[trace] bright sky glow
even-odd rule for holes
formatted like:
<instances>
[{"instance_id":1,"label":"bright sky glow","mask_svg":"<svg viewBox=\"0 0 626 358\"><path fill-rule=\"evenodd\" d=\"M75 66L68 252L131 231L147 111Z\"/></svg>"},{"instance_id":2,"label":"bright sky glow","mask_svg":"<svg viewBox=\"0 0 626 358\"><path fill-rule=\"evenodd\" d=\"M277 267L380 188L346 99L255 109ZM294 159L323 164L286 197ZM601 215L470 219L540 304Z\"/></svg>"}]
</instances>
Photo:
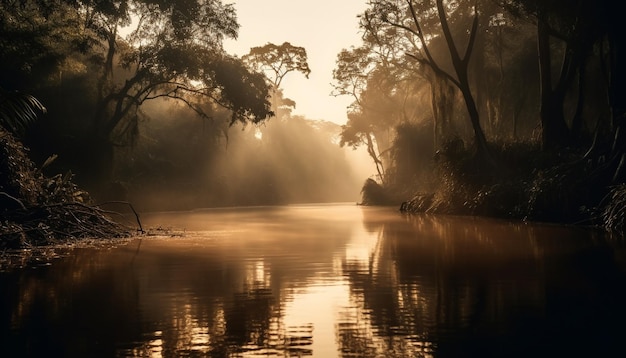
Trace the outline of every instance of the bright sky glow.
<instances>
[{"instance_id":1,"label":"bright sky glow","mask_svg":"<svg viewBox=\"0 0 626 358\"><path fill-rule=\"evenodd\" d=\"M336 56L342 49L360 45L361 41L359 32L357 15L366 10L366 0L320 0L316 1L286 0L233 0L240 28L238 40L227 40L224 45L227 52L239 56L246 55L251 47L262 46L268 43L281 44L288 41L295 46L304 47L307 51L309 66L312 72L307 80L301 73L291 73L287 75L282 84L285 96L297 102L293 114L302 115L309 119L322 119L344 125L347 119L346 108L354 100L348 96L332 97L332 72L335 67Z\"/></svg>"}]
</instances>

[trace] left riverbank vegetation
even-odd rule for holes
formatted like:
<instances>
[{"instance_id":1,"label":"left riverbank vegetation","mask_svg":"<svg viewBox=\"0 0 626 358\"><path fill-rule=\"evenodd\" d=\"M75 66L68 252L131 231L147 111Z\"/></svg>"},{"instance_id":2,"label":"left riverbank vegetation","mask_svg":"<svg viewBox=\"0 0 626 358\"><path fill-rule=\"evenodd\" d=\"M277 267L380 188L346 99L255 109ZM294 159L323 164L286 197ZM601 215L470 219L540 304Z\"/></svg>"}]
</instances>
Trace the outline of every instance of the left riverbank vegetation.
<instances>
[{"instance_id":1,"label":"left riverbank vegetation","mask_svg":"<svg viewBox=\"0 0 626 358\"><path fill-rule=\"evenodd\" d=\"M626 111L626 39L621 34L621 14L615 2L583 0L467 0L450 1L372 0L359 18L363 41L360 46L343 50L338 56L334 76L335 95L348 95L354 98L341 138L341 145L366 148L377 169L377 175L367 180L363 188L363 203L401 205L402 211L480 215L554 222L600 225L623 232L625 227L626 160L624 130Z\"/></svg>"},{"instance_id":2,"label":"left riverbank vegetation","mask_svg":"<svg viewBox=\"0 0 626 358\"><path fill-rule=\"evenodd\" d=\"M239 205L260 205L323 201L357 201L359 180L348 163L350 152L338 146L339 126L328 121L308 119L291 113L297 102L283 96L280 82L293 72L309 77L306 49L287 42L256 47L241 58L224 52L223 40L236 38L239 26L233 5L217 0L170 1L166 0L0 0L0 76L1 100L0 209L2 228L0 249L50 243L55 238L91 236L98 237L124 236L135 232L114 219L99 203L128 202L134 205L116 205L132 217L132 211L170 210Z\"/></svg>"},{"instance_id":3,"label":"left riverbank vegetation","mask_svg":"<svg viewBox=\"0 0 626 358\"><path fill-rule=\"evenodd\" d=\"M18 139L28 125L45 113L46 109L38 100L30 95L17 92L8 92L0 89L0 251L0 270L15 257L6 251L51 245L71 239L128 237L131 233L130 228L111 219L110 213L91 203L88 193L80 189L72 180L71 173L46 177L33 163L28 156L27 150ZM55 159L51 157L42 168ZM19 255L18 261L23 261L23 255Z\"/></svg>"}]
</instances>

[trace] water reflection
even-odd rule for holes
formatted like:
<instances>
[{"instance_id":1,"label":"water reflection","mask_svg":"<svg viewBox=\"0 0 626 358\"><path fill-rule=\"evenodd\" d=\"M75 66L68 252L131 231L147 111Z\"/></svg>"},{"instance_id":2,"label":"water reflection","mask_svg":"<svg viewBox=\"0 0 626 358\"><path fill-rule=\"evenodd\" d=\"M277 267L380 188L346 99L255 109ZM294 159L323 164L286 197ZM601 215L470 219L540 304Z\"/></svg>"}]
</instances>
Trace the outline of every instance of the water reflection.
<instances>
[{"instance_id":1,"label":"water reflection","mask_svg":"<svg viewBox=\"0 0 626 358\"><path fill-rule=\"evenodd\" d=\"M183 237L152 237L110 250L78 250L50 266L0 274L0 356L129 357L254 357L259 356L374 357L553 356L620 356L626 309L624 247L619 242L607 242L602 235L587 230L469 218L417 216L405 217L390 208L365 208L348 205L305 206L229 209L153 215L143 219L148 224L186 230Z\"/></svg>"},{"instance_id":2,"label":"water reflection","mask_svg":"<svg viewBox=\"0 0 626 358\"><path fill-rule=\"evenodd\" d=\"M385 356L391 357L560 356L620 356L624 353L620 336L626 331L620 322L626 317L623 305L625 295L623 259L615 255L623 251L623 245L608 245L599 234L584 230L553 226L529 225L471 218L417 216L409 217L402 223L397 220L381 220L377 214L370 219L366 210L364 222L368 230L379 235L366 266L361 262L346 261L344 272L351 282L351 300L355 305L343 313L346 322L338 332L344 351L354 356L366 357Z\"/></svg>"}]
</instances>

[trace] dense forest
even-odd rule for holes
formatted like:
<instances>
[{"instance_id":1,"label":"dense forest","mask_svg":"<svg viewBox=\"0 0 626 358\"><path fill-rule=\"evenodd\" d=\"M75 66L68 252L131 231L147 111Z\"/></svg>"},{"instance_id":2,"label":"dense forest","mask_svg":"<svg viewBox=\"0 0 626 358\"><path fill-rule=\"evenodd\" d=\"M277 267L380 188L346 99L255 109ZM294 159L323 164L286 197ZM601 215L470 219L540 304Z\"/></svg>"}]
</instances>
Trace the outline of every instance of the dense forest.
<instances>
[{"instance_id":1,"label":"dense forest","mask_svg":"<svg viewBox=\"0 0 626 358\"><path fill-rule=\"evenodd\" d=\"M292 115L296 102L282 96L281 80L295 71L307 77L309 72L306 49L287 43L257 47L241 58L227 54L223 48L223 39L236 38L238 26L233 6L216 1L23 1L2 1L0 57L0 85L8 95L16 91L34 96L47 111L28 123L13 121L5 126L30 149L30 157L49 175L68 175L98 201L126 200L143 210L166 210L213 206L277 204L282 203L331 201L357 201L362 178L358 178L349 162L352 152L337 145L340 127L332 122Z\"/></svg>"},{"instance_id":2,"label":"dense forest","mask_svg":"<svg viewBox=\"0 0 626 358\"><path fill-rule=\"evenodd\" d=\"M368 1L368 9L359 17L363 44L340 52L334 73L336 94L353 96L354 102L342 132L342 145L365 146L377 168L377 178L366 181L363 201L374 203L402 203L402 210L479 215L585 224L599 224L623 230L626 169L624 126L626 103L625 39L621 34L620 13L615 2L578 0L422 1Z\"/></svg>"},{"instance_id":3,"label":"dense forest","mask_svg":"<svg viewBox=\"0 0 626 358\"><path fill-rule=\"evenodd\" d=\"M306 49L288 43L259 45L240 58L224 51L223 39L236 38L239 26L234 7L219 0L0 0L0 38L1 138L12 138L3 146L1 194L3 207L41 205L46 193L63 187L61 201L130 201L143 210L168 210L210 206L253 205L352 200L361 191L363 204L399 205L403 211L466 214L602 225L623 231L626 214L626 150L623 131L626 107L625 39L621 35L617 5L613 1L569 0L405 0L367 1L368 8L358 17L363 43L338 53L333 94L354 97L345 126L291 114L297 102L283 96L281 84L285 76L309 76ZM364 148L377 170L372 178L360 177L349 162L350 148ZM38 188L25 187L23 174L11 172L20 167L33 178L46 178ZM15 154L22 145L28 149L29 160ZM22 200L35 190L40 196Z\"/></svg>"}]
</instances>

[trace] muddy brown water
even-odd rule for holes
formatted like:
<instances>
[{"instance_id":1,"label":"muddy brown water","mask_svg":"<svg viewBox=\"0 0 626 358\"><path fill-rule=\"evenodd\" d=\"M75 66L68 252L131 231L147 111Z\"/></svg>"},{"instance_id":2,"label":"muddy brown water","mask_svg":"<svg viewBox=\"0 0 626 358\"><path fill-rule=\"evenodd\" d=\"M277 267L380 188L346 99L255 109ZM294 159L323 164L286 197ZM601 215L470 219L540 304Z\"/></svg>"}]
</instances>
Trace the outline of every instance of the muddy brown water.
<instances>
[{"instance_id":1,"label":"muddy brown water","mask_svg":"<svg viewBox=\"0 0 626 358\"><path fill-rule=\"evenodd\" d=\"M49 265L0 273L0 357L512 357L563 356L626 357L626 246L619 240L588 229L467 217L403 215L392 207L362 207L351 204L328 204L202 210L142 215L143 224L160 235L144 237L116 247L75 250Z\"/></svg>"}]
</instances>

